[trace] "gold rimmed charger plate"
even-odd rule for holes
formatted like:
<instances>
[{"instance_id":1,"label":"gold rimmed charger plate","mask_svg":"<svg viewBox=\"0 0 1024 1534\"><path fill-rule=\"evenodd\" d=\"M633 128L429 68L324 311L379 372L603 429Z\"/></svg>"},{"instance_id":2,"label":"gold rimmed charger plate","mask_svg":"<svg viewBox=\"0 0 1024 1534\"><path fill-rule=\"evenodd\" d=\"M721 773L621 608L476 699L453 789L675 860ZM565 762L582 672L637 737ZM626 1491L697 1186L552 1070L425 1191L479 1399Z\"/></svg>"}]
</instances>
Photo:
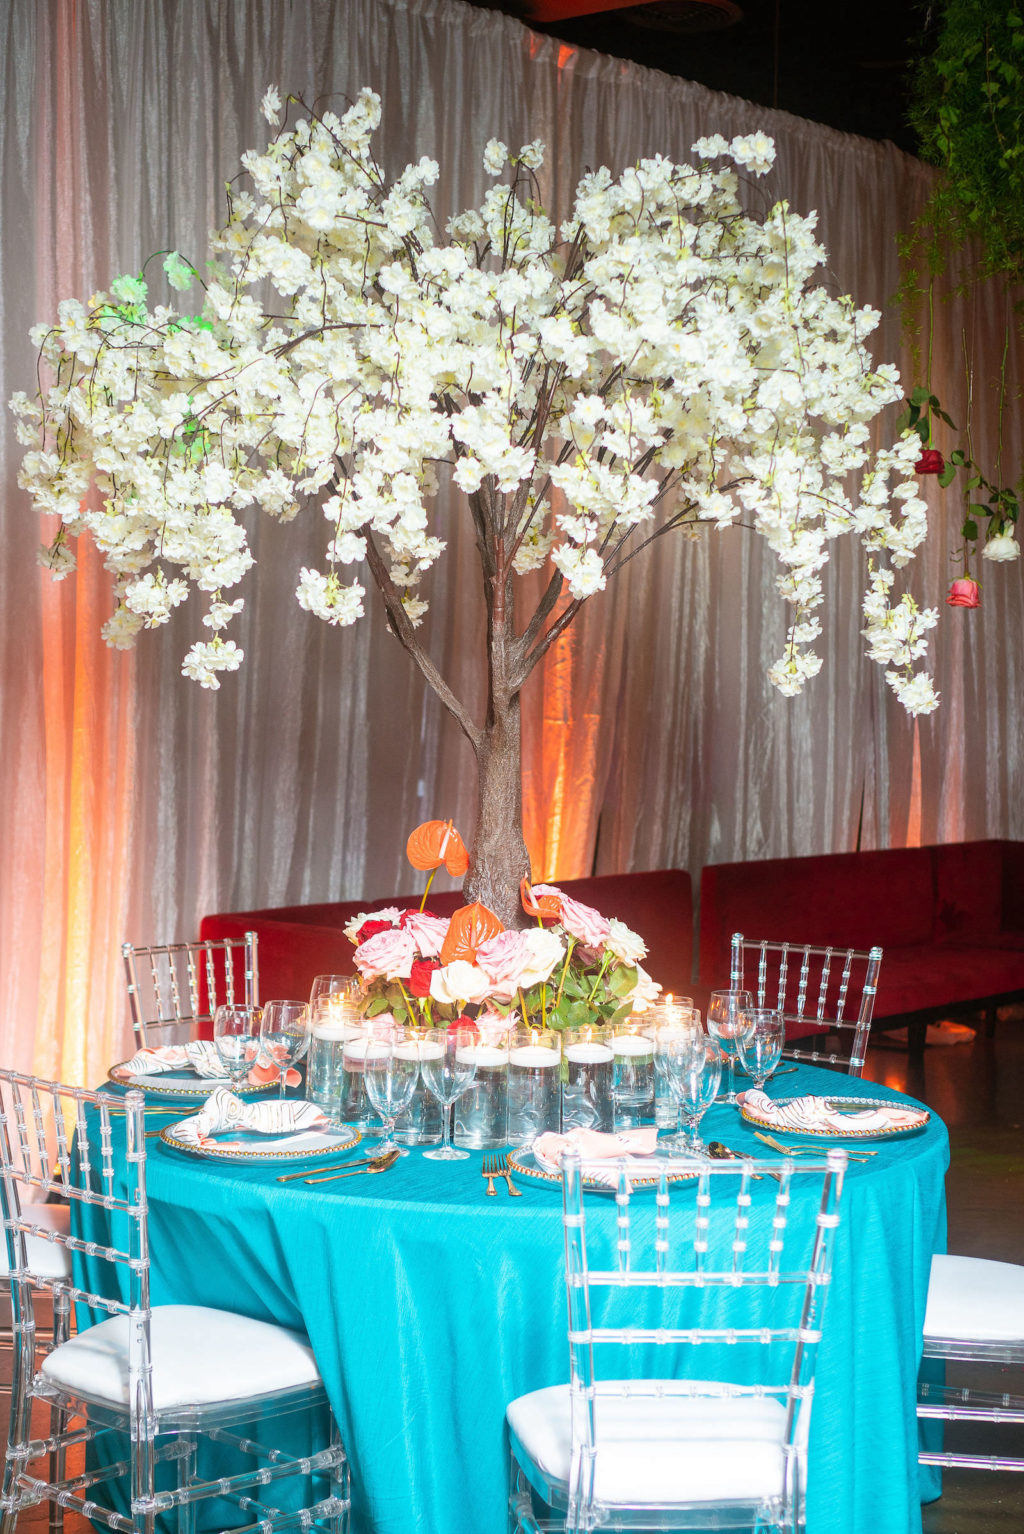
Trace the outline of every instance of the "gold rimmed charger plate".
<instances>
[{"instance_id":1,"label":"gold rimmed charger plate","mask_svg":"<svg viewBox=\"0 0 1024 1534\"><path fill-rule=\"evenodd\" d=\"M160 1140L170 1148L200 1158L236 1164L313 1162L343 1153L358 1144L361 1138L360 1132L350 1125L334 1126L327 1130L296 1131L290 1138L294 1144L281 1144L282 1136L275 1147L273 1137L242 1129L222 1131L225 1136L231 1135L232 1143L221 1146L214 1142L201 1146L179 1138L175 1132L186 1119L165 1127L159 1134Z\"/></svg>"},{"instance_id":2,"label":"gold rimmed charger plate","mask_svg":"<svg viewBox=\"0 0 1024 1534\"><path fill-rule=\"evenodd\" d=\"M108 1080L122 1087L141 1090L149 1098L185 1104L204 1102L217 1087L232 1087L228 1077L199 1077L194 1072L184 1069L166 1072L139 1075L128 1070L124 1061L110 1067L107 1074ZM279 1080L264 1083L243 1085L237 1095L261 1095L279 1090Z\"/></svg>"},{"instance_id":3,"label":"gold rimmed charger plate","mask_svg":"<svg viewBox=\"0 0 1024 1534\"><path fill-rule=\"evenodd\" d=\"M802 1127L788 1123L782 1124L776 1119L749 1109L745 1103L740 1104L741 1115L747 1122L780 1136L796 1136L812 1140L883 1140L903 1138L920 1133L930 1121L930 1112L925 1109L913 1109L921 1115L918 1122L881 1129L858 1128L853 1114L867 1109L900 1107L890 1099L832 1094L826 1099L828 1103L836 1105L839 1113L851 1115L849 1128ZM788 1097L772 1100L782 1106L799 1099Z\"/></svg>"},{"instance_id":4,"label":"gold rimmed charger plate","mask_svg":"<svg viewBox=\"0 0 1024 1534\"><path fill-rule=\"evenodd\" d=\"M663 1166L668 1183L695 1179L699 1174L698 1163L659 1155L657 1169L642 1170L638 1168L631 1168L626 1172L632 1189L657 1188L660 1184ZM508 1154L508 1166L515 1174L545 1185L562 1187L562 1175L551 1163L541 1162L532 1150L514 1150ZM615 1193L617 1184L617 1171L614 1159L607 1162L610 1176L615 1180L608 1181L583 1168L582 1183L585 1190L606 1193Z\"/></svg>"}]
</instances>

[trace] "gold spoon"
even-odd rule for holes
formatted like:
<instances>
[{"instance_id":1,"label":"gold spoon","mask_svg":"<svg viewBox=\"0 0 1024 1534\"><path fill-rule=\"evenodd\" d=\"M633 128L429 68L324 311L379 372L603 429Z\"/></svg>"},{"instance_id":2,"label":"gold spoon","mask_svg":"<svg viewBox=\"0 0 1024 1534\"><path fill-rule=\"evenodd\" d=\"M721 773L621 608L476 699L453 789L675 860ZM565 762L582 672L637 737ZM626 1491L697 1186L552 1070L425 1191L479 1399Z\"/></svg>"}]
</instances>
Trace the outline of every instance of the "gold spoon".
<instances>
[{"instance_id":1,"label":"gold spoon","mask_svg":"<svg viewBox=\"0 0 1024 1534\"><path fill-rule=\"evenodd\" d=\"M347 1169L341 1172L331 1174L305 1178L305 1185L324 1183L355 1175L372 1175L386 1171L399 1158L400 1152L396 1149L374 1159L366 1166Z\"/></svg>"}]
</instances>

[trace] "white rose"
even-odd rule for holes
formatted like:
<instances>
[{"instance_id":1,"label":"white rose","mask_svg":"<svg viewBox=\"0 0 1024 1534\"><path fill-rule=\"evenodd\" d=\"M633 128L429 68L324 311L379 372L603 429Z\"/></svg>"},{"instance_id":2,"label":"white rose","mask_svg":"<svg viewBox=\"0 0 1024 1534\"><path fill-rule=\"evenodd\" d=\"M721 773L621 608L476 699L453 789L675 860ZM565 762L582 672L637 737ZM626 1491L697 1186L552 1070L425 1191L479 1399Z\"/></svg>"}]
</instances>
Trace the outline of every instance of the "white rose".
<instances>
[{"instance_id":1,"label":"white rose","mask_svg":"<svg viewBox=\"0 0 1024 1534\"><path fill-rule=\"evenodd\" d=\"M621 962L628 965L637 963L647 954L647 947L642 938L621 921L613 917L609 921L610 933L604 946Z\"/></svg>"},{"instance_id":2,"label":"white rose","mask_svg":"<svg viewBox=\"0 0 1024 1534\"><path fill-rule=\"evenodd\" d=\"M982 554L985 559L999 562L1017 559L1020 555L1020 547L1012 533L1005 532L989 538L983 547Z\"/></svg>"},{"instance_id":3,"label":"white rose","mask_svg":"<svg viewBox=\"0 0 1024 1534\"><path fill-rule=\"evenodd\" d=\"M525 989L546 981L564 956L565 947L560 937L553 931L537 927L526 929L523 935L526 948L526 960L519 977L519 987Z\"/></svg>"},{"instance_id":4,"label":"white rose","mask_svg":"<svg viewBox=\"0 0 1024 1534\"><path fill-rule=\"evenodd\" d=\"M430 994L432 998L443 1005L458 1005L481 1002L489 995L491 984L486 974L478 967L464 960L457 960L434 971L431 978Z\"/></svg>"},{"instance_id":5,"label":"white rose","mask_svg":"<svg viewBox=\"0 0 1024 1534\"><path fill-rule=\"evenodd\" d=\"M624 1000L631 1002L632 1012L642 1012L655 1002L662 989L660 984L653 981L641 966L637 965L637 984Z\"/></svg>"}]
</instances>

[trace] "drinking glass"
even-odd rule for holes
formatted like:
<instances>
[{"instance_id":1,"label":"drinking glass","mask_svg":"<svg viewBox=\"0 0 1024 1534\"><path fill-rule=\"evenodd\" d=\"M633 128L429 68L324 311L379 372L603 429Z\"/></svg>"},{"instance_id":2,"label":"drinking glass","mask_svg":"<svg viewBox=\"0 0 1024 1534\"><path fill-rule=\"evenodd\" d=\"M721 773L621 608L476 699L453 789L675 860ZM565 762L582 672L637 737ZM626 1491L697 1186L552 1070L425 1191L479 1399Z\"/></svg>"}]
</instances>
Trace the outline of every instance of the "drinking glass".
<instances>
[{"instance_id":1,"label":"drinking glass","mask_svg":"<svg viewBox=\"0 0 1024 1534\"><path fill-rule=\"evenodd\" d=\"M451 1160L468 1158L469 1152L451 1146L451 1107L459 1096L471 1085L476 1069L475 1045L478 1041L476 1031L469 1029L433 1029L427 1031L420 1049L420 1069L425 1087L441 1104L443 1139L441 1147L423 1152L425 1159Z\"/></svg>"},{"instance_id":2,"label":"drinking glass","mask_svg":"<svg viewBox=\"0 0 1024 1534\"><path fill-rule=\"evenodd\" d=\"M402 1051L400 1046L411 1041L405 1030L396 1029L388 1037L369 1039L363 1063L363 1078L367 1098L380 1117L382 1125L382 1138L377 1144L375 1154L392 1153L406 1157L410 1152L394 1140L395 1118L409 1106L419 1077L419 1062L416 1051Z\"/></svg>"},{"instance_id":3,"label":"drinking glass","mask_svg":"<svg viewBox=\"0 0 1024 1534\"><path fill-rule=\"evenodd\" d=\"M308 1004L295 1000L273 1000L263 1004L260 1028L260 1039L262 1050L278 1067L280 1074L280 1098L285 1098L287 1085L286 1077L288 1069L307 1054L310 1044L311 1016Z\"/></svg>"},{"instance_id":4,"label":"drinking glass","mask_svg":"<svg viewBox=\"0 0 1024 1534\"><path fill-rule=\"evenodd\" d=\"M223 1005L216 1008L214 1016L214 1042L217 1054L234 1089L238 1090L259 1052L260 1009L241 1005Z\"/></svg>"},{"instance_id":5,"label":"drinking glass","mask_svg":"<svg viewBox=\"0 0 1024 1534\"><path fill-rule=\"evenodd\" d=\"M750 1020L749 1030L739 1036L738 1045L741 1062L753 1079L757 1090L763 1090L766 1079L775 1069L780 1059L785 1037L784 1015L780 1010L754 1008L744 1015Z\"/></svg>"},{"instance_id":6,"label":"drinking glass","mask_svg":"<svg viewBox=\"0 0 1024 1534\"><path fill-rule=\"evenodd\" d=\"M676 1134L663 1138L659 1144L690 1155L700 1155L706 1151L698 1132L701 1118L716 1097L721 1080L722 1054L716 1042L701 1032L691 1036L678 1035L666 1041L663 1058L666 1079L679 1110L679 1128ZM684 1121L689 1132L683 1130Z\"/></svg>"},{"instance_id":7,"label":"drinking glass","mask_svg":"<svg viewBox=\"0 0 1024 1534\"><path fill-rule=\"evenodd\" d=\"M654 1041L655 1095L655 1125L661 1129L675 1129L678 1123L678 1107L670 1090L665 1067L665 1056L670 1040L684 1036L693 1037L701 1032L701 1013L688 1001L678 1001L670 999L664 1004L655 1005L649 1012Z\"/></svg>"},{"instance_id":8,"label":"drinking glass","mask_svg":"<svg viewBox=\"0 0 1024 1534\"><path fill-rule=\"evenodd\" d=\"M738 1040L752 1025L748 1017L753 1008L753 998L750 992L743 990L724 990L711 992L707 1015L708 1032L719 1042L726 1056L728 1071L728 1088L724 1101L734 1105L738 1103L735 1088L735 1061Z\"/></svg>"}]
</instances>

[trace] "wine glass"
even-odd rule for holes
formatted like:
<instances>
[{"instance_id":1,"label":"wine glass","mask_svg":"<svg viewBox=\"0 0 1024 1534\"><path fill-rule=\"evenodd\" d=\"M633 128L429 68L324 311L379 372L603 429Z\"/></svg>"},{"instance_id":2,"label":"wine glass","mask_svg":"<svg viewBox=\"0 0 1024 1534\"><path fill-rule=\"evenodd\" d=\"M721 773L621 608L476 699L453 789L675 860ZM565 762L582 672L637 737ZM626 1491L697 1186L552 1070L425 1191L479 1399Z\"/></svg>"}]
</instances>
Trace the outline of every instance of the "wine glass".
<instances>
[{"instance_id":1,"label":"wine glass","mask_svg":"<svg viewBox=\"0 0 1024 1534\"><path fill-rule=\"evenodd\" d=\"M233 1087L237 1091L258 1055L260 1046L258 1036L260 1021L260 1009L242 1005L223 1005L216 1008L214 1016L214 1042L217 1054Z\"/></svg>"},{"instance_id":2,"label":"wine glass","mask_svg":"<svg viewBox=\"0 0 1024 1534\"><path fill-rule=\"evenodd\" d=\"M738 1039L752 1026L748 1015L754 1007L752 993L744 990L731 989L711 992L707 1014L708 1031L720 1044L726 1056L728 1071L728 1088L724 1101L734 1105L738 1103L735 1088L735 1059Z\"/></svg>"},{"instance_id":3,"label":"wine glass","mask_svg":"<svg viewBox=\"0 0 1024 1534\"><path fill-rule=\"evenodd\" d=\"M376 1146L375 1155L393 1153L403 1157L409 1155L408 1149L394 1141L394 1126L396 1118L410 1105L419 1076L419 1061L415 1050L403 1050L399 1047L413 1040L407 1030L395 1029L387 1037L368 1039L363 1064L363 1081L367 1098L381 1119L382 1137Z\"/></svg>"},{"instance_id":4,"label":"wine glass","mask_svg":"<svg viewBox=\"0 0 1024 1534\"><path fill-rule=\"evenodd\" d=\"M664 1053L664 1067L667 1083L679 1109L680 1126L677 1133L664 1138L660 1143L670 1148L691 1155L702 1155L706 1150L698 1131L701 1118L716 1097L721 1079L722 1055L717 1043L702 1032L690 1036L678 1035L666 1041ZM682 1128L685 1121L688 1133Z\"/></svg>"},{"instance_id":5,"label":"wine glass","mask_svg":"<svg viewBox=\"0 0 1024 1534\"><path fill-rule=\"evenodd\" d=\"M755 1088L762 1091L767 1078L775 1069L780 1059L785 1037L784 1015L781 1011L764 1008L755 1008L744 1015L751 1021L749 1029L738 1037L739 1056L744 1067L754 1080Z\"/></svg>"},{"instance_id":6,"label":"wine glass","mask_svg":"<svg viewBox=\"0 0 1024 1534\"><path fill-rule=\"evenodd\" d=\"M474 1029L432 1029L427 1031L420 1044L420 1070L425 1087L441 1104L443 1139L441 1147L423 1152L425 1159L451 1160L468 1158L469 1152L451 1145L451 1108L455 1101L470 1085L475 1075L477 1035Z\"/></svg>"},{"instance_id":7,"label":"wine glass","mask_svg":"<svg viewBox=\"0 0 1024 1534\"><path fill-rule=\"evenodd\" d=\"M305 1056L309 1048L311 1021L309 1004L295 1000L272 1000L263 1005L260 1027L261 1049L280 1070L280 1098L285 1099L287 1085L286 1076L290 1067Z\"/></svg>"}]
</instances>

